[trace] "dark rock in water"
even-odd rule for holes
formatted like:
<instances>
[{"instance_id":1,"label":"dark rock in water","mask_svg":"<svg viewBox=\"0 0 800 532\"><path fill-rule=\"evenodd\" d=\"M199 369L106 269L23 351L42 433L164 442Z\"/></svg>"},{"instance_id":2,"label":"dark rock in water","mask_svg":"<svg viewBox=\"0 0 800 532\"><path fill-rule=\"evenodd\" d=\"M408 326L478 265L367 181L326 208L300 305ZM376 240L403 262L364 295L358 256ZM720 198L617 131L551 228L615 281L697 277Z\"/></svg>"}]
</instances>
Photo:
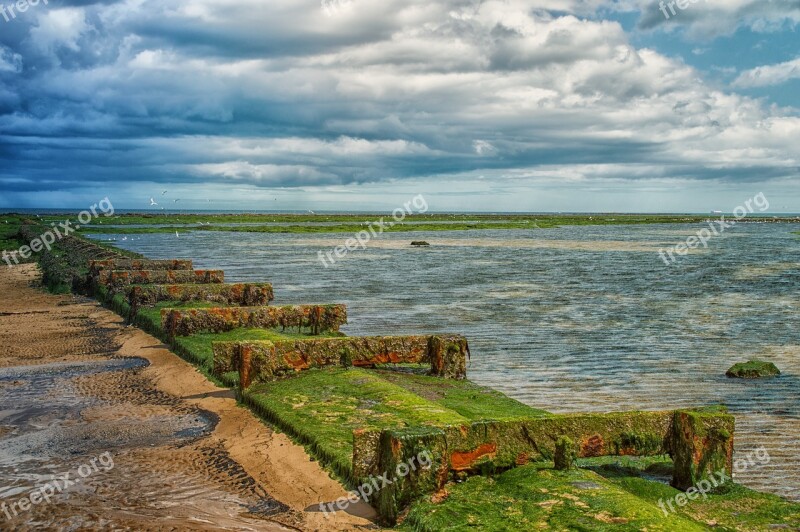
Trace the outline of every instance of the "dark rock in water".
<instances>
[{"instance_id":1,"label":"dark rock in water","mask_svg":"<svg viewBox=\"0 0 800 532\"><path fill-rule=\"evenodd\" d=\"M431 245L428 242L424 241L413 241L411 244L412 246L417 247L427 247Z\"/></svg>"},{"instance_id":2,"label":"dark rock in water","mask_svg":"<svg viewBox=\"0 0 800 532\"><path fill-rule=\"evenodd\" d=\"M737 363L726 372L727 377L734 378L753 379L771 377L777 376L781 374L780 370L772 363L758 360L752 360L745 363Z\"/></svg>"}]
</instances>

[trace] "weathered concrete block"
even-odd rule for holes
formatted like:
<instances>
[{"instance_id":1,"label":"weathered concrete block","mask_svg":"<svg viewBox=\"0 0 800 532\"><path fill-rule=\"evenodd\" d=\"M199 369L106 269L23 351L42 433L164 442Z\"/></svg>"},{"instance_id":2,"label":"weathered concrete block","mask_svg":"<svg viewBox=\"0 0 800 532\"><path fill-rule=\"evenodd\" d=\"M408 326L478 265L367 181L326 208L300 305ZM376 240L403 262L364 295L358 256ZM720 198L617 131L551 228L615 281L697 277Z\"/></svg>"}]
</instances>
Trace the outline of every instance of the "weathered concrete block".
<instances>
[{"instance_id":1,"label":"weathered concrete block","mask_svg":"<svg viewBox=\"0 0 800 532\"><path fill-rule=\"evenodd\" d=\"M442 489L452 474L477 474L507 469L532 461L556 459L559 440L565 448L567 439L575 442L574 457L629 455L647 456L671 453L675 464L673 485L686 489L714 470L731 471L733 417L721 412L685 412L640 412L568 415L528 420L499 422L489 421L477 422L468 426L430 427L382 431L377 450L366 448L375 444L375 435L354 437L360 448L354 451L354 476L359 479L391 472L402 463L424 451L431 457L432 466L397 480L379 493L376 506L383 519L392 524L407 504L419 497ZM566 447L563 452L562 465L567 453Z\"/></svg>"},{"instance_id":2,"label":"weathered concrete block","mask_svg":"<svg viewBox=\"0 0 800 532\"><path fill-rule=\"evenodd\" d=\"M562 437L556 442L554 458L554 468L557 470L568 470L574 468L577 455L574 442L570 439L564 436Z\"/></svg>"},{"instance_id":3,"label":"weathered concrete block","mask_svg":"<svg viewBox=\"0 0 800 532\"><path fill-rule=\"evenodd\" d=\"M224 283L224 272L220 270L102 270L95 275L96 282L113 290L117 290L138 284L144 285L151 284L219 284Z\"/></svg>"},{"instance_id":4,"label":"weathered concrete block","mask_svg":"<svg viewBox=\"0 0 800 532\"><path fill-rule=\"evenodd\" d=\"M217 376L221 376L227 373L240 371L240 344L237 342L214 342L213 373Z\"/></svg>"},{"instance_id":5,"label":"weathered concrete block","mask_svg":"<svg viewBox=\"0 0 800 532\"><path fill-rule=\"evenodd\" d=\"M268 305L274 298L272 285L268 283L248 283L244 284L188 284L152 285L132 286L128 288L127 297L134 314L141 307L152 306L163 301L179 301L183 302L196 301L212 302L227 305L237 305L251 307Z\"/></svg>"},{"instance_id":6,"label":"weathered concrete block","mask_svg":"<svg viewBox=\"0 0 800 532\"><path fill-rule=\"evenodd\" d=\"M90 275L95 275L101 271L110 270L193 270L193 262L189 260L172 259L168 260L156 260L140 259L118 258L120 259L100 260L89 261L89 265Z\"/></svg>"},{"instance_id":7,"label":"weathered concrete block","mask_svg":"<svg viewBox=\"0 0 800 532\"><path fill-rule=\"evenodd\" d=\"M367 479L371 472L378 471L380 466L380 458L382 430L375 429L371 430L363 429L358 429L353 432L353 466L354 478L360 482Z\"/></svg>"},{"instance_id":8,"label":"weathered concrete block","mask_svg":"<svg viewBox=\"0 0 800 532\"><path fill-rule=\"evenodd\" d=\"M671 485L677 489L686 490L703 480L711 480L714 473L723 470L731 474L733 465L733 452L735 421L733 417L714 410L704 411L676 411L672 417L672 436L669 443L669 450L675 465L675 471Z\"/></svg>"},{"instance_id":9,"label":"weathered concrete block","mask_svg":"<svg viewBox=\"0 0 800 532\"><path fill-rule=\"evenodd\" d=\"M224 332L239 328L291 328L306 329L312 334L319 334L324 331L338 331L340 326L347 323L346 305L297 305L295 306L269 307L234 307L179 310L175 309L163 309L161 313L163 329L171 336L185 336L201 332Z\"/></svg>"},{"instance_id":10,"label":"weathered concrete block","mask_svg":"<svg viewBox=\"0 0 800 532\"><path fill-rule=\"evenodd\" d=\"M466 377L467 340L456 335L452 336L357 337L331 338L268 342L238 342L239 350L232 355L242 361L246 351L252 363L249 367L238 361L237 366L248 371L248 378L241 378L243 388L255 383L268 381L284 375L312 368L341 365L347 367L368 367L386 363L396 363L431 364L430 374L444 378L461 379ZM224 342L214 342L213 346L216 360L218 348L220 358L227 359L232 346ZM225 368L229 365L221 363Z\"/></svg>"}]
</instances>

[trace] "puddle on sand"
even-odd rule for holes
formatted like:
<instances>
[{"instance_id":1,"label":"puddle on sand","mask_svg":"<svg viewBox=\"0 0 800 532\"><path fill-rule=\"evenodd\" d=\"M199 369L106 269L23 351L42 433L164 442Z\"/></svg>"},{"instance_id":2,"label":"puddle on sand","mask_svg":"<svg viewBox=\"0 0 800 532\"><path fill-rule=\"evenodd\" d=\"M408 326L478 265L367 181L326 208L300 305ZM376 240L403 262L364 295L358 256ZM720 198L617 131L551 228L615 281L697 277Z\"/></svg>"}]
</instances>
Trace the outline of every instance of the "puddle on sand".
<instances>
[{"instance_id":1,"label":"puddle on sand","mask_svg":"<svg viewBox=\"0 0 800 532\"><path fill-rule=\"evenodd\" d=\"M0 369L0 530L66 529L70 530L147 529L258 530L286 530L264 518L286 511L286 507L269 497L224 450L202 438L214 429L215 416L153 389L139 371L148 364L145 360L117 358ZM42 502L23 512L16 503L40 488L67 474L75 482L54 495L49 504ZM76 472L91 465L93 458L99 466L84 478ZM97 459L108 452L106 462Z\"/></svg>"}]
</instances>

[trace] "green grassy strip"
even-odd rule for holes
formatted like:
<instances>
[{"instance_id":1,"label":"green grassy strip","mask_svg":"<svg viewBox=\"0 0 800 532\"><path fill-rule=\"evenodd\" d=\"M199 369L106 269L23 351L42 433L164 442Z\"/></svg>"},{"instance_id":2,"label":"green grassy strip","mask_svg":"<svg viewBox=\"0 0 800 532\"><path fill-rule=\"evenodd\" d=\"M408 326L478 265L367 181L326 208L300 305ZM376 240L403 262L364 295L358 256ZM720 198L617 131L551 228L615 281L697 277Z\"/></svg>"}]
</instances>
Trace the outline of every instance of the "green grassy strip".
<instances>
[{"instance_id":1,"label":"green grassy strip","mask_svg":"<svg viewBox=\"0 0 800 532\"><path fill-rule=\"evenodd\" d=\"M486 420L508 421L553 416L548 412L530 407L495 390L478 385L469 381L446 380L439 378L394 371L379 371L378 374L384 379L428 400L435 402L473 421Z\"/></svg>"},{"instance_id":2,"label":"green grassy strip","mask_svg":"<svg viewBox=\"0 0 800 532\"><path fill-rule=\"evenodd\" d=\"M217 223L232 224L326 223L331 224L350 225L369 224L383 217L386 221L393 221L391 213L353 214L270 214L239 213L230 214L123 214L108 218L101 217L94 222L92 227L107 225L172 225L213 224ZM583 223L589 224L606 223L661 223L699 221L709 218L704 215L634 214L475 214L456 213L421 214L416 213L405 216L403 222L468 224L475 223L511 223L532 222L546 226ZM44 216L43 221L55 221L63 219L58 217Z\"/></svg>"},{"instance_id":3,"label":"green grassy strip","mask_svg":"<svg viewBox=\"0 0 800 532\"><path fill-rule=\"evenodd\" d=\"M124 215L108 220L99 220L95 225L82 227L81 231L90 233L121 234L170 233L174 231L212 231L301 234L332 233L356 233L366 229L368 224L376 222L383 215L258 215L252 214L230 215L202 215ZM451 231L551 228L565 226L654 224L661 223L701 223L709 216L687 215L640 215L618 214L548 215L478 215L428 214L407 216L404 221L383 229L387 232ZM790 222L794 220L753 217L747 221ZM250 224L276 224L272 225L248 225L230 226L214 225L219 223ZM108 225L144 225L153 227L105 227ZM174 224L194 224L189 227L177 228ZM386 221L391 221L391 217L383 216ZM287 225L300 223L310 225ZM163 228L156 225L168 225ZM320 225L326 223L333 225Z\"/></svg>"},{"instance_id":4,"label":"green grassy strip","mask_svg":"<svg viewBox=\"0 0 800 532\"><path fill-rule=\"evenodd\" d=\"M675 515L665 516L657 506L645 501L593 472L585 470L555 471L550 464L529 464L493 477L472 477L461 483L448 486L448 495L445 501L437 504L426 498L413 505L401 529L423 532L482 530L491 530L495 532L529 530L632 531L702 531L708 529L686 517Z\"/></svg>"},{"instance_id":5,"label":"green grassy strip","mask_svg":"<svg viewBox=\"0 0 800 532\"><path fill-rule=\"evenodd\" d=\"M13 251L17 250L22 246L26 244L19 234L19 229L22 222L22 217L18 216L4 215L0 215L0 251Z\"/></svg>"},{"instance_id":6,"label":"green grassy strip","mask_svg":"<svg viewBox=\"0 0 800 532\"><path fill-rule=\"evenodd\" d=\"M677 514L701 523L716 523L715 530L771 530L783 528L795 530L800 528L800 504L792 503L774 495L758 492L731 482L718 492L689 502L684 506L673 504ZM673 500L681 492L666 484L651 481L646 477L657 468L657 464L644 469L632 459L629 463L611 462L599 463L593 458L586 465L609 481L627 491L636 495L648 503L658 505L659 501Z\"/></svg>"},{"instance_id":7,"label":"green grassy strip","mask_svg":"<svg viewBox=\"0 0 800 532\"><path fill-rule=\"evenodd\" d=\"M311 446L315 453L329 463L340 476L352 482L353 430L395 428L425 425L437 426L469 423L468 419L451 410L417 395L382 378L373 371L356 368L325 368L305 371L289 379L254 386L245 393L245 397L265 418L298 437L302 442Z\"/></svg>"}]
</instances>

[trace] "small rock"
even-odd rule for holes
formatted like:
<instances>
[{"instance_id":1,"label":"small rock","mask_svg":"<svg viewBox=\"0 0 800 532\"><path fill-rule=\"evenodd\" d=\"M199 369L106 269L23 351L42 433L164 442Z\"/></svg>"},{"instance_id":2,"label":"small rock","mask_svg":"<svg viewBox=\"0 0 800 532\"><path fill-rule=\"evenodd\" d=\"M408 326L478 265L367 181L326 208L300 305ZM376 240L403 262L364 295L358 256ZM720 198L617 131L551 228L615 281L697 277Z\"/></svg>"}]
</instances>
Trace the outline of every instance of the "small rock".
<instances>
[{"instance_id":1,"label":"small rock","mask_svg":"<svg viewBox=\"0 0 800 532\"><path fill-rule=\"evenodd\" d=\"M412 244L411 245L415 247L429 247L430 245L431 244L425 241L414 241L410 243Z\"/></svg>"},{"instance_id":2,"label":"small rock","mask_svg":"<svg viewBox=\"0 0 800 532\"><path fill-rule=\"evenodd\" d=\"M727 377L732 378L753 379L771 377L777 376L781 374L780 370L771 362L755 360L751 360L745 363L738 363L731 367L726 373Z\"/></svg>"}]
</instances>

